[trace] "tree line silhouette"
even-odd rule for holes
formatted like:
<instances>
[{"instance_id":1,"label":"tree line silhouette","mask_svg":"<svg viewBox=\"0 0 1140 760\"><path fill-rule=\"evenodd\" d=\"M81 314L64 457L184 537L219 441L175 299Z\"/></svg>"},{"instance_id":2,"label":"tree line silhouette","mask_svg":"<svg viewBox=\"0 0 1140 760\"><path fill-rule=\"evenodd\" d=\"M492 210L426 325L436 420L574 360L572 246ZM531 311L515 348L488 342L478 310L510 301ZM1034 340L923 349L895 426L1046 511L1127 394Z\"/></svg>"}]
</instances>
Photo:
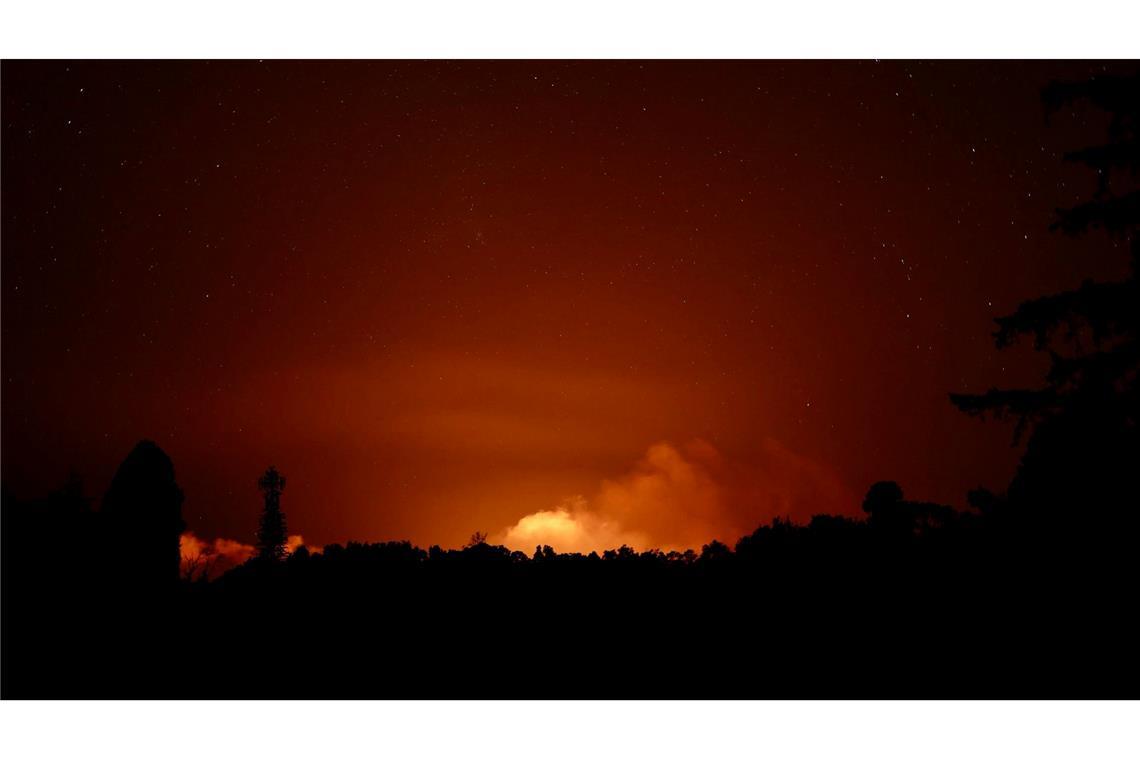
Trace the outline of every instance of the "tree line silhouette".
<instances>
[{"instance_id":1,"label":"tree line silhouette","mask_svg":"<svg viewBox=\"0 0 1140 760\"><path fill-rule=\"evenodd\" d=\"M545 545L526 553L491 544L481 532L460 549L420 548L406 541L337 544L287 552L282 473L270 466L257 482L264 500L252 559L213 579L209 555L180 568L183 499L170 458L153 442L141 441L119 467L96 512L76 476L44 499L22 502L3 492L3 696L731 696L947 696L1103 696L1135 691L1138 660L1133 610L1137 591L1140 439L1137 430L1140 204L1139 78L1099 77L1088 82L1052 85L1042 94L1048 112L1083 99L1110 113L1109 142L1065 156L1094 170L1098 184L1092 201L1059 212L1053 228L1074 236L1101 228L1130 251L1131 274L1122 282L1096 283L1026 302L996 323L999 350L1028 335L1051 362L1042 387L950 395L951 402L968 414L1015 419L1014 443L1025 441L1024 455L1006 492L970 491L967 510L907 499L897 482L875 482L865 494L862 519L819 514L803 525L777 518L729 546L717 541L685 551L635 550L626 546L588 553L561 553Z\"/></svg>"}]
</instances>

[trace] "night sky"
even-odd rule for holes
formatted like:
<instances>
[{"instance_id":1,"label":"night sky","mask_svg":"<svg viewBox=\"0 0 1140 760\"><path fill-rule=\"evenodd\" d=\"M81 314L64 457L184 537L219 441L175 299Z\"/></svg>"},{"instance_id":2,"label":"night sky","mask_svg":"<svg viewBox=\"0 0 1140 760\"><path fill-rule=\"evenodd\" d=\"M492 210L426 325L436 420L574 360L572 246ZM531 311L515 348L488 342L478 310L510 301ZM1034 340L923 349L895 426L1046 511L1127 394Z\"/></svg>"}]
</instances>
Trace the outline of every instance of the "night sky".
<instances>
[{"instance_id":1,"label":"night sky","mask_svg":"<svg viewBox=\"0 0 1140 760\"><path fill-rule=\"evenodd\" d=\"M817 512L858 513L862 495L874 480L897 479L909 497L962 505L970 487L1005 488L1018 460L1008 425L968 418L950 405L947 393L1036 383L1046 364L1027 347L996 352L991 322L1028 298L1125 273L1126 257L1100 236L1077 241L1047 231L1055 210L1087 198L1095 185L1086 170L1062 164L1062 152L1101 140L1105 121L1082 107L1045 120L1039 90L1052 79L1082 79L1107 67L1088 63L381 62L301 63L3 62L2 199L3 481L21 497L46 493L74 470L97 498L137 439L152 438L170 454L186 497L183 514L195 534L251 542L260 508L256 477L272 463L289 479L282 503L291 531L312 542L403 539L455 547L477 529L525 550L541 539L568 550L623 542L672 548L735 538L778 515L802 520Z\"/></svg>"}]
</instances>

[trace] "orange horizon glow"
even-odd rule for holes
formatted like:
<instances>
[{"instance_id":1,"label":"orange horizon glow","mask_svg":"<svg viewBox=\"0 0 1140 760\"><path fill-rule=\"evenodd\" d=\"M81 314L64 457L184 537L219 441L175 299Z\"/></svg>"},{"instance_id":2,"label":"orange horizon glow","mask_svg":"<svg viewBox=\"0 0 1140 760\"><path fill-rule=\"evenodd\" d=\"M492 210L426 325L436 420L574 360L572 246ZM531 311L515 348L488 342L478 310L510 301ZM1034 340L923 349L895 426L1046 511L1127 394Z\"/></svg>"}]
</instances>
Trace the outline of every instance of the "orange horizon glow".
<instances>
[{"instance_id":1,"label":"orange horizon glow","mask_svg":"<svg viewBox=\"0 0 1140 760\"><path fill-rule=\"evenodd\" d=\"M190 539L233 560L249 554L262 504L255 480L272 463L288 478L281 502L290 530L320 544L398 540L458 548L477 530L514 549L694 548L716 539L730 544L778 516L804 522L817 513L855 514L870 483L896 479L913 498L962 505L969 488L1004 489L1017 463L1006 426L977 423L950 406L947 393L1035 382L1042 356L992 350L992 320L1033 295L1061 290L1086 277L1113 279L1121 257L1101 246L1047 234L1052 212L1085 195L1086 184L1058 182L1062 153L1098 125L1043 123L1038 92L1052 78L1082 79L1083 62L807 63L687 62L4 62L3 482L19 494L47 493L75 469L97 501L123 458L141 437L156 440L174 462Z\"/></svg>"}]
</instances>

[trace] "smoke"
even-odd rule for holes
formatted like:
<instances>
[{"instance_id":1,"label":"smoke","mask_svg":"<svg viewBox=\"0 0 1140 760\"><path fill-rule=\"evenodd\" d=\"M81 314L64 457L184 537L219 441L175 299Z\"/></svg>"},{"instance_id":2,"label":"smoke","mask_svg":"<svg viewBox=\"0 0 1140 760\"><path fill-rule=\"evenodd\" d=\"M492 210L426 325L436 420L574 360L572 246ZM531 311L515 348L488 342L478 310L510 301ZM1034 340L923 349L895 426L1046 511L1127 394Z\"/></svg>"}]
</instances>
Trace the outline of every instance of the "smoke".
<instances>
[{"instance_id":1,"label":"smoke","mask_svg":"<svg viewBox=\"0 0 1140 760\"><path fill-rule=\"evenodd\" d=\"M643 534L625 530L616 522L588 509L586 500L580 495L565 500L552 510L543 510L524 517L497 537L492 537L492 541L514 549L528 552L534 547L544 544L549 545L563 552L578 552L587 553L594 550L625 545L640 547L649 545L649 538Z\"/></svg>"},{"instance_id":2,"label":"smoke","mask_svg":"<svg viewBox=\"0 0 1140 760\"><path fill-rule=\"evenodd\" d=\"M663 550L697 548L714 539L733 545L742 536L777 517L802 522L819 513L856 514L857 503L832 471L770 439L763 439L745 462L727 462L712 445L698 438L679 448L665 441L652 445L630 471L619 478L603 480L595 497L590 502L581 496L565 500L554 508L529 514L491 539L496 542L521 551L531 551L536 545L547 544L559 551L600 551L626 544L636 549L659 548Z\"/></svg>"},{"instance_id":3,"label":"smoke","mask_svg":"<svg viewBox=\"0 0 1140 760\"><path fill-rule=\"evenodd\" d=\"M196 574L208 568L210 577L216 577L230 569L246 562L256 554L256 548L252 545L225 538L216 538L212 540L201 539L192 532L188 531L182 534L180 546L182 573L187 573L192 567ZM292 535L287 538L286 547L287 553L291 553L304 544L303 535ZM309 547L316 549L320 547Z\"/></svg>"}]
</instances>

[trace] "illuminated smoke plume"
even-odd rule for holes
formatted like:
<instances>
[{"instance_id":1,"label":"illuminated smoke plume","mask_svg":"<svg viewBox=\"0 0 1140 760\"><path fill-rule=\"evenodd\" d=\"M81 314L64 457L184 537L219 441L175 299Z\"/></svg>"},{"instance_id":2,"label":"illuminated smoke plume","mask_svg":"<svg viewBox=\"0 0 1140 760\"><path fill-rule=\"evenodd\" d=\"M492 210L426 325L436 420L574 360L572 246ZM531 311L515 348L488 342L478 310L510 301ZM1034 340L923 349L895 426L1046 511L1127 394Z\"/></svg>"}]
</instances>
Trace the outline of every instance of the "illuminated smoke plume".
<instances>
[{"instance_id":1,"label":"illuminated smoke plume","mask_svg":"<svg viewBox=\"0 0 1140 760\"><path fill-rule=\"evenodd\" d=\"M826 468L770 439L762 439L747 463L727 462L711 444L697 439L680 448L666 442L653 444L630 472L616 479L603 481L596 496L590 502L581 496L567 499L554 508L531 513L491 538L513 549L530 552L538 545L546 544L562 552L600 551L625 544L640 550L649 548L674 549L698 548L715 538L731 545L742 536L776 517L802 522L819 513L855 515L857 503L837 477Z\"/></svg>"}]
</instances>

